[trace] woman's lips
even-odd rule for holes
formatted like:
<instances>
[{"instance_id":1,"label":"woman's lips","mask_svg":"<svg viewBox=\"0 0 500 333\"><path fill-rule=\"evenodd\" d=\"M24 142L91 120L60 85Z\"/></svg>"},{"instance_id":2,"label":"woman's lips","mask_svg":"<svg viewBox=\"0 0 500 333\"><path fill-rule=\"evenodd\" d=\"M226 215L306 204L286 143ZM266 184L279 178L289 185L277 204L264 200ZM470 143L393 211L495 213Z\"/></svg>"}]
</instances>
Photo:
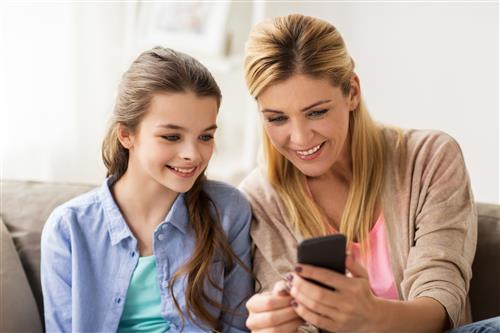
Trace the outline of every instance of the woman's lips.
<instances>
[{"instance_id":1,"label":"woman's lips","mask_svg":"<svg viewBox=\"0 0 500 333\"><path fill-rule=\"evenodd\" d=\"M299 159L304 160L308 160L306 161L312 160L316 158L321 154L322 150L323 147L326 141L320 144L306 150L294 150L295 153Z\"/></svg>"}]
</instances>

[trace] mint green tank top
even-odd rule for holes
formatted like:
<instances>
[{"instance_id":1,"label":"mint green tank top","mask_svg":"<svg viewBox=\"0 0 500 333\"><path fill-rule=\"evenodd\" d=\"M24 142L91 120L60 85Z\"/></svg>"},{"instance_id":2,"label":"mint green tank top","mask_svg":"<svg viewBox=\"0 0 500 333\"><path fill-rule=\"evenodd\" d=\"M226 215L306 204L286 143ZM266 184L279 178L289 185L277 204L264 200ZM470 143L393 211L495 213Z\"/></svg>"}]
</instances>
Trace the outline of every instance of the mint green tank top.
<instances>
[{"instance_id":1,"label":"mint green tank top","mask_svg":"<svg viewBox=\"0 0 500 333\"><path fill-rule=\"evenodd\" d=\"M161 304L160 291L157 279L156 258L154 256L140 257L137 265L133 273L130 284L128 288L123 312L119 323L118 332L139 332L162 333L168 331L170 327L169 323L161 316Z\"/></svg>"}]
</instances>

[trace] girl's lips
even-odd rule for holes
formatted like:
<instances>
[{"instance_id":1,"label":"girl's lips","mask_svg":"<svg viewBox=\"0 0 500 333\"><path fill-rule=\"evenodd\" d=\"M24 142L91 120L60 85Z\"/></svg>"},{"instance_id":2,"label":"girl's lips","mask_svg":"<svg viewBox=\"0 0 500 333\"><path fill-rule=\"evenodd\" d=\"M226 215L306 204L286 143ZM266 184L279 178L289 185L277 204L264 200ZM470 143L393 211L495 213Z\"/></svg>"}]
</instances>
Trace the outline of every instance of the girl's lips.
<instances>
[{"instance_id":1,"label":"girl's lips","mask_svg":"<svg viewBox=\"0 0 500 333\"><path fill-rule=\"evenodd\" d=\"M319 145L319 148L310 154L299 153L298 151L294 151L297 157L302 160L308 161L316 159L321 153L325 143L327 142L325 141ZM316 148L317 146L310 149L308 150L312 150Z\"/></svg>"},{"instance_id":2,"label":"girl's lips","mask_svg":"<svg viewBox=\"0 0 500 333\"><path fill-rule=\"evenodd\" d=\"M167 165L167 168L176 175L183 178L188 178L194 176L198 167L193 167L191 171L189 171L191 168L180 168L174 167ZM186 170L188 170L188 171L187 173Z\"/></svg>"}]
</instances>

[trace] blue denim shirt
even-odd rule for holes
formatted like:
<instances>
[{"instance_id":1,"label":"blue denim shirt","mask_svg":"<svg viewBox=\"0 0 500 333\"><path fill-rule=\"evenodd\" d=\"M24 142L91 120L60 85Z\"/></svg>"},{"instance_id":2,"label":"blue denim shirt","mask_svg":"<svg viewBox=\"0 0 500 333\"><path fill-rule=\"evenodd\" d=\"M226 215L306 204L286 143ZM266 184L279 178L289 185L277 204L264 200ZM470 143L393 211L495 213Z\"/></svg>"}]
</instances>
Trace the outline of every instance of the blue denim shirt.
<instances>
[{"instance_id":1,"label":"blue denim shirt","mask_svg":"<svg viewBox=\"0 0 500 333\"><path fill-rule=\"evenodd\" d=\"M107 179L101 187L80 196L56 208L49 217L42 234L41 253L41 276L44 299L45 323L47 332L113 332L117 330L124 306L128 287L139 257L136 240L126 223L110 192L111 179ZM161 295L161 314L170 324L170 332L178 332L181 327L181 322L168 289L168 280L191 255L194 247L194 232L190 226L184 194L179 194L166 217L156 229L153 236L153 249L157 262L157 272ZM250 235L251 210L246 200L240 192L232 186L213 181L207 181L203 188L216 205L222 226L235 253L247 266L251 266ZM212 288L207 290L208 295L230 309L235 309L240 315L225 313L219 318L223 332L247 332L245 324L246 316L245 301L253 292L254 281L244 269L236 264L227 272L221 260L215 259L211 266L211 273L222 287L222 291ZM211 329L198 327L186 317L184 292L186 279L181 279L174 286L174 293L183 311L186 322L183 332L205 332ZM207 305L212 314L219 316L220 310Z\"/></svg>"}]
</instances>

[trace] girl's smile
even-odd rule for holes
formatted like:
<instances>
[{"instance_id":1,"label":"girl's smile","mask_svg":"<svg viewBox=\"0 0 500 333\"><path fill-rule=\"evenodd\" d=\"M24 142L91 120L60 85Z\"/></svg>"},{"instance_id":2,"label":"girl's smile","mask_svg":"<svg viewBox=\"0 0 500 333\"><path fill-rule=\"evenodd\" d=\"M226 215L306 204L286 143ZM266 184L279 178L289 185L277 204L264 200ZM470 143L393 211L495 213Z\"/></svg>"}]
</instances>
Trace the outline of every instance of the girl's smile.
<instances>
[{"instance_id":1,"label":"girl's smile","mask_svg":"<svg viewBox=\"0 0 500 333\"><path fill-rule=\"evenodd\" d=\"M197 166L192 167L188 168L184 167L185 168L170 166L171 165L166 165L167 168L175 174L180 177L187 178L194 176L196 173Z\"/></svg>"}]
</instances>

